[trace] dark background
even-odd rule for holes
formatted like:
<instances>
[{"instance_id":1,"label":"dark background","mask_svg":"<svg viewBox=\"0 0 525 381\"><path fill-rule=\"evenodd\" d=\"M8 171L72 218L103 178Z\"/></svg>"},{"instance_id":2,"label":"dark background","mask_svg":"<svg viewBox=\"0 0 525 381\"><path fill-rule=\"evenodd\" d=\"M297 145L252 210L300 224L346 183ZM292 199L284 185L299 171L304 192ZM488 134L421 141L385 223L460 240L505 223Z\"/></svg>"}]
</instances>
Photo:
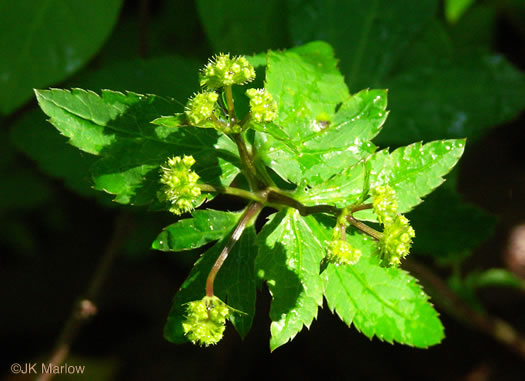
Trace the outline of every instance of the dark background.
<instances>
[{"instance_id":1,"label":"dark background","mask_svg":"<svg viewBox=\"0 0 525 381\"><path fill-rule=\"evenodd\" d=\"M325 305L310 328L302 332L291 342L271 353L269 349L269 310L271 299L265 287L258 293L257 312L252 330L243 343L231 326L221 344L211 348L170 344L162 338L162 330L173 297L199 253L164 253L151 250L149 246L160 230L174 221L175 216L113 205L106 197L72 187L67 175L53 174L32 150L19 143L21 121L46 117L36 109L36 101L29 101L2 115L2 140L10 165L3 169L3 202L1 209L0 299L2 303L0 341L5 355L1 358L0 377L15 379L8 371L10 363L46 361L76 298L84 292L102 254L114 235L116 221L125 221L125 240L99 296L99 312L82 330L74 343L68 363L84 364L89 372L84 379L109 380L242 380L258 377L295 380L325 379L330 380L523 380L525 368L523 358L466 322L460 322L439 308L447 336L443 343L427 350L371 341L333 316ZM525 160L522 153L524 114L517 112L474 134L456 174L459 192L465 200L495 216L495 224L473 233L481 244L468 250L470 254L461 264L462 272L503 266L522 278L525 274L522 248L521 265L508 249L510 233L520 224L525 224ZM69 87L92 80L98 70L139 58L145 59L176 54L200 66L216 51L232 42L215 40L203 12L197 9L192 1L137 1L124 1L117 23L104 43L73 76L44 86ZM525 71L525 10L511 2L480 2L462 17L466 18L480 7L489 11L492 18L489 31L481 24L479 33L491 54L500 53L517 68ZM476 299L488 313L506 320L520 332L525 332L525 298L522 290L505 287L489 287L476 292ZM297 42L291 35L278 35L292 8L282 7L267 23L266 40L241 44L248 54L271 48L287 48ZM450 262L421 252L419 258L445 280L451 273ZM213 201L216 208L238 209L242 203L224 198ZM26 188L11 190L11 177L24 172ZM177 86L178 78L167 78L165 83L147 83L146 89L158 87ZM443 4L439 3L434 18L444 25ZM448 32L457 38L462 19ZM393 147L403 142L394 139L383 144ZM525 91L521 88L515 91L525 99ZM66 376L62 379L83 379L79 376ZM230 8L221 11L234 13Z\"/></svg>"}]
</instances>

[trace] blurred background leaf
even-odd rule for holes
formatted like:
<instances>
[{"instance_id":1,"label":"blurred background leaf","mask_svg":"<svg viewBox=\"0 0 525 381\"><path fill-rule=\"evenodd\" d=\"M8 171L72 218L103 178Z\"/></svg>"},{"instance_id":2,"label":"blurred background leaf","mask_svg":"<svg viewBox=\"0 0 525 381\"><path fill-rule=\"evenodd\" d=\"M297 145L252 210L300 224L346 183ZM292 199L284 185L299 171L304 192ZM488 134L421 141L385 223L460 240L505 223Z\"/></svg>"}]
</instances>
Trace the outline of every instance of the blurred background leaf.
<instances>
[{"instance_id":1,"label":"blurred background leaf","mask_svg":"<svg viewBox=\"0 0 525 381\"><path fill-rule=\"evenodd\" d=\"M202 24L209 40L215 52L229 52L233 54L242 54L249 55L270 49L284 48L288 46L286 28L286 12L283 8L283 2L279 0L251 1L225 0L221 1L207 0L197 0L197 6Z\"/></svg>"},{"instance_id":2,"label":"blurred background leaf","mask_svg":"<svg viewBox=\"0 0 525 381\"><path fill-rule=\"evenodd\" d=\"M93 0L88 2L81 0L70 0L66 2L59 0L34 1L30 0L4 1L0 3L0 50L3 57L0 62L0 113L7 114L32 98L32 89L49 86L64 79L84 66L98 51L111 32L117 20L121 6L122 0Z\"/></svg>"}]
</instances>

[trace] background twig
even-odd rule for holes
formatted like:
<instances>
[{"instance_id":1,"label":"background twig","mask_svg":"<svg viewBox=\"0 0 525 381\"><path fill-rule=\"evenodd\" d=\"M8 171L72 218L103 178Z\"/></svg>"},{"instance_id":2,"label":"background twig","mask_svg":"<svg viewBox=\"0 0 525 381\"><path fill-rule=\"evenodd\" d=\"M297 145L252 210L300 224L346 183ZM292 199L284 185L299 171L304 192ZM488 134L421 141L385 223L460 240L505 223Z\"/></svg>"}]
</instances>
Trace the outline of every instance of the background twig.
<instances>
[{"instance_id":1,"label":"background twig","mask_svg":"<svg viewBox=\"0 0 525 381\"><path fill-rule=\"evenodd\" d=\"M116 217L114 225L113 234L102 256L83 296L78 299L74 304L71 313L62 330L56 344L48 363L53 366L60 366L68 356L72 343L78 334L83 324L97 312L97 300L100 290L108 275L112 264L121 248L131 227L129 216L122 213ZM43 373L37 379L37 381L50 381L55 374L50 373Z\"/></svg>"},{"instance_id":2,"label":"background twig","mask_svg":"<svg viewBox=\"0 0 525 381\"><path fill-rule=\"evenodd\" d=\"M412 259L404 261L403 267L419 279L427 291L432 296L432 300L452 316L466 325L474 328L485 333L506 346L525 360L525 338L518 332L507 322L499 318L490 315L486 313L476 311L467 304L440 278L424 265Z\"/></svg>"}]
</instances>

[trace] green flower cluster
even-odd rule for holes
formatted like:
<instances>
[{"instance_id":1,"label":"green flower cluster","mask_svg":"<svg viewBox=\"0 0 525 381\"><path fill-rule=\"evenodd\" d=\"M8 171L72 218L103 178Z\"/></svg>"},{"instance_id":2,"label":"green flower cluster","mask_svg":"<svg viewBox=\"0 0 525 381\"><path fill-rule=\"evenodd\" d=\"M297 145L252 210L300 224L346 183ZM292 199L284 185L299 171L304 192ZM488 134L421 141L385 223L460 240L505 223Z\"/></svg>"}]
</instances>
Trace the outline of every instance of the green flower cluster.
<instances>
[{"instance_id":1,"label":"green flower cluster","mask_svg":"<svg viewBox=\"0 0 525 381\"><path fill-rule=\"evenodd\" d=\"M191 156L185 156L182 158L178 156L171 158L167 161L166 165L161 167L162 174L160 182L164 184L163 191L163 197L172 205L169 210L173 213L179 215L185 212L191 211L194 207L195 200L201 193L200 189L196 184L199 178L198 174L191 170L191 166L195 163L195 159Z\"/></svg>"},{"instance_id":2,"label":"green flower cluster","mask_svg":"<svg viewBox=\"0 0 525 381\"><path fill-rule=\"evenodd\" d=\"M401 260L408 255L412 244L412 240L415 236L415 231L410 225L409 221L406 217L399 215L390 223L385 225L382 238L378 243L383 263L392 266L396 266L400 264Z\"/></svg>"},{"instance_id":3,"label":"green flower cluster","mask_svg":"<svg viewBox=\"0 0 525 381\"><path fill-rule=\"evenodd\" d=\"M383 265L394 266L399 265L402 259L408 255L412 244L412 240L415 236L415 231L410 225L409 221L405 216L398 214L398 204L395 192L388 184L383 186L379 186L372 190L373 203L373 209L378 218L379 222L383 224L384 228L382 236L378 243L379 251Z\"/></svg>"},{"instance_id":4,"label":"green flower cluster","mask_svg":"<svg viewBox=\"0 0 525 381\"><path fill-rule=\"evenodd\" d=\"M397 215L398 207L395 191L388 185L382 185L384 186L379 186L372 190L373 206L374 213L376 214L380 223L385 224L391 223Z\"/></svg>"},{"instance_id":5,"label":"green flower cluster","mask_svg":"<svg viewBox=\"0 0 525 381\"><path fill-rule=\"evenodd\" d=\"M336 265L346 264L351 265L356 264L359 260L361 256L361 251L351 245L345 240L340 239L336 239L329 242L327 259L332 263Z\"/></svg>"},{"instance_id":6,"label":"green flower cluster","mask_svg":"<svg viewBox=\"0 0 525 381\"><path fill-rule=\"evenodd\" d=\"M188 101L185 112L187 116L189 123L194 126L201 127L214 127L213 124L208 120L214 113L216 103L218 99L218 94L214 92L202 92L196 94Z\"/></svg>"},{"instance_id":7,"label":"green flower cluster","mask_svg":"<svg viewBox=\"0 0 525 381\"><path fill-rule=\"evenodd\" d=\"M235 84L239 85L251 82L255 77L255 72L254 67L250 64L246 58L242 56L230 58L230 55L221 53L213 58L204 68L201 73L200 85L209 89L216 89L225 86L231 86Z\"/></svg>"},{"instance_id":8,"label":"green flower cluster","mask_svg":"<svg viewBox=\"0 0 525 381\"><path fill-rule=\"evenodd\" d=\"M230 315L230 308L216 296L210 297L207 296L200 300L187 303L186 308L186 319L182 324L185 334L192 343L207 346L216 344L222 339L225 328L226 321Z\"/></svg>"},{"instance_id":9,"label":"green flower cluster","mask_svg":"<svg viewBox=\"0 0 525 381\"><path fill-rule=\"evenodd\" d=\"M338 217L332 233L332 239L328 244L326 259L337 266L344 264L353 265L358 262L362 254L360 250L354 247L346 241L346 228L348 225L347 217L349 213L345 208Z\"/></svg>"},{"instance_id":10,"label":"green flower cluster","mask_svg":"<svg viewBox=\"0 0 525 381\"><path fill-rule=\"evenodd\" d=\"M255 69L244 56L231 57L227 54L221 53L213 58L200 72L200 85L207 90L196 94L187 102L185 113L188 125L203 128L214 128L225 134L238 134L250 127L248 122L250 119L256 122L269 122L275 120L277 116L277 105L270 94L264 89L247 89L246 94L250 99L250 118L246 118L240 122L233 109L233 101L231 86L235 84L242 85L255 79ZM226 99L222 98L228 110L227 115L224 107L216 107L220 96L217 90L224 87Z\"/></svg>"},{"instance_id":11,"label":"green flower cluster","mask_svg":"<svg viewBox=\"0 0 525 381\"><path fill-rule=\"evenodd\" d=\"M258 122L271 122L277 118L277 105L273 98L271 94L264 89L259 89L251 88L246 91L246 95L250 98L250 109L251 115L254 120Z\"/></svg>"}]
</instances>

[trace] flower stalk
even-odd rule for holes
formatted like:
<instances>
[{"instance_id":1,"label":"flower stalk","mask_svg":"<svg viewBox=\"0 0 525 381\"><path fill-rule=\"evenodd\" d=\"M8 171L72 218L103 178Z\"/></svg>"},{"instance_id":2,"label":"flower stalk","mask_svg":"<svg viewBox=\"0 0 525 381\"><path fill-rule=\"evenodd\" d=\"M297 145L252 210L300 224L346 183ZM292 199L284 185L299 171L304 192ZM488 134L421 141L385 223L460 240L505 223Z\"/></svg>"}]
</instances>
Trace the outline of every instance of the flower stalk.
<instances>
[{"instance_id":1,"label":"flower stalk","mask_svg":"<svg viewBox=\"0 0 525 381\"><path fill-rule=\"evenodd\" d=\"M249 204L226 244L209 273L206 283L206 294L209 298L214 296L214 291L213 287L216 276L218 272L234 246L240 238L246 227L253 222L264 205L260 203L254 202Z\"/></svg>"}]
</instances>

